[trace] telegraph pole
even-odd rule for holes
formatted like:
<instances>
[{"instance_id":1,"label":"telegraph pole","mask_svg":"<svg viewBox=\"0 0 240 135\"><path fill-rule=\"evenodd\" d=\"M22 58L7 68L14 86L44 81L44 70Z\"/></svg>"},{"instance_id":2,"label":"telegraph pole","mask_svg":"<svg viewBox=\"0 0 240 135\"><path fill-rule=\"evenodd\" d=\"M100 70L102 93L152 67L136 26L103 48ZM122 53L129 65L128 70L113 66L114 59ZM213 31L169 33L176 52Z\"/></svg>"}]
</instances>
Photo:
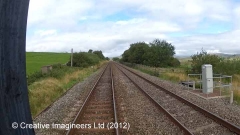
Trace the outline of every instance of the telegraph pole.
<instances>
[{"instance_id":1,"label":"telegraph pole","mask_svg":"<svg viewBox=\"0 0 240 135\"><path fill-rule=\"evenodd\" d=\"M32 124L32 119L30 111L28 95L27 83L26 76L26 52L25 48L26 42L26 31L29 0L0 0L0 135L33 135L35 134L33 129L27 128L23 129L19 127L21 123Z\"/></svg>"},{"instance_id":2,"label":"telegraph pole","mask_svg":"<svg viewBox=\"0 0 240 135\"><path fill-rule=\"evenodd\" d=\"M71 68L73 64L73 47L71 50Z\"/></svg>"}]
</instances>

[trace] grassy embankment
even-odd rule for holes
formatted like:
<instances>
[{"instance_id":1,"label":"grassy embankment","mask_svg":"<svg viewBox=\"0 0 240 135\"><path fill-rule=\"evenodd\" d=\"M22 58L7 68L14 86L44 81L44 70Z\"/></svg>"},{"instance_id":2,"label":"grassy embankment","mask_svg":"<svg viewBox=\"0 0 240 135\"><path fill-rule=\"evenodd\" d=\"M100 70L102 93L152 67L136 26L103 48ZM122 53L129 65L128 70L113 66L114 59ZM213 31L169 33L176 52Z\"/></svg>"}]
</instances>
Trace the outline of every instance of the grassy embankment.
<instances>
[{"instance_id":1,"label":"grassy embankment","mask_svg":"<svg viewBox=\"0 0 240 135\"><path fill-rule=\"evenodd\" d=\"M126 65L129 66L136 69L148 74L155 76L156 76L162 79L171 81L177 83L181 81L187 81L188 79L188 74L185 72L184 67L189 66L189 59L186 59L182 61L180 59L181 65L181 67L179 68L156 68L156 69L152 67L144 66L139 66L133 65L135 66L130 65ZM239 105L240 103L240 75L238 74L234 74L233 77L232 88L234 91L234 101L236 101ZM191 80L195 80L197 79L191 78L189 79ZM156 70L157 74L155 72ZM174 73L173 71L174 69Z\"/></svg>"},{"instance_id":2,"label":"grassy embankment","mask_svg":"<svg viewBox=\"0 0 240 135\"><path fill-rule=\"evenodd\" d=\"M56 65L53 67L53 71L46 76L43 76L42 78L35 81L28 86L29 92L29 99L32 116L34 117L38 114L53 102L70 88L78 82L82 81L98 69L104 64L107 62L105 61L104 61L92 67L84 68L69 67L60 65ZM34 52L33 54L32 52L31 57L32 62L27 61L27 67L32 67L31 69L27 69L30 73L30 71L34 72L38 72L39 68L45 65L52 64L49 62L56 63L65 63L69 60L69 55L60 54L52 53L36 53L37 56L34 56ZM37 58L37 65L34 65L34 58ZM54 61L53 55L56 55L55 59ZM52 59L48 58L51 57Z\"/></svg>"},{"instance_id":3,"label":"grassy embankment","mask_svg":"<svg viewBox=\"0 0 240 135\"><path fill-rule=\"evenodd\" d=\"M70 54L68 53L57 53L41 52L27 52L26 55L26 63L27 71L27 75L29 75L37 71L40 71L42 66L50 65L59 63L64 64L69 60L70 56Z\"/></svg>"}]
</instances>

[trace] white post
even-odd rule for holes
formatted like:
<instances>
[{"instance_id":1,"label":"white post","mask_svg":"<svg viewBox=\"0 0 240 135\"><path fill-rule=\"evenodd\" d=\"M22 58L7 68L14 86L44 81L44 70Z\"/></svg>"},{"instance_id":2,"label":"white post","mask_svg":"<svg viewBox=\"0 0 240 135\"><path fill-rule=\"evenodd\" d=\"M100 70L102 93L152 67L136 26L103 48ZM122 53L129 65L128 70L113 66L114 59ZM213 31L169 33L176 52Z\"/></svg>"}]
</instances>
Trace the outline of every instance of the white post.
<instances>
[{"instance_id":1,"label":"white post","mask_svg":"<svg viewBox=\"0 0 240 135\"><path fill-rule=\"evenodd\" d=\"M231 93L230 98L230 104L234 103L233 102L233 90L231 90L231 91L230 95Z\"/></svg>"},{"instance_id":2,"label":"white post","mask_svg":"<svg viewBox=\"0 0 240 135\"><path fill-rule=\"evenodd\" d=\"M73 61L72 63L73 57L73 47L71 50L71 68L73 63Z\"/></svg>"},{"instance_id":3,"label":"white post","mask_svg":"<svg viewBox=\"0 0 240 135\"><path fill-rule=\"evenodd\" d=\"M195 81L193 81L193 90L195 90Z\"/></svg>"}]
</instances>

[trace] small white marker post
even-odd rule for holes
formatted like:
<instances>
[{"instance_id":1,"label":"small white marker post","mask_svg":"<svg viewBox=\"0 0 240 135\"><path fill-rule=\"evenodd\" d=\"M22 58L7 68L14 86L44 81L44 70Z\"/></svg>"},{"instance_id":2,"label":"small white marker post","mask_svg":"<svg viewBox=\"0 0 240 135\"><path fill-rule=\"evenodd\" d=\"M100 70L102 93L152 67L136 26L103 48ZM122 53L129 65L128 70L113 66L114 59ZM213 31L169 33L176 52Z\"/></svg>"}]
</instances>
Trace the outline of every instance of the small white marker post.
<instances>
[{"instance_id":1,"label":"small white marker post","mask_svg":"<svg viewBox=\"0 0 240 135\"><path fill-rule=\"evenodd\" d=\"M195 90L195 81L193 81L193 90Z\"/></svg>"},{"instance_id":2,"label":"small white marker post","mask_svg":"<svg viewBox=\"0 0 240 135\"><path fill-rule=\"evenodd\" d=\"M230 83L230 104L234 103L233 102L233 94L232 83Z\"/></svg>"},{"instance_id":3,"label":"small white marker post","mask_svg":"<svg viewBox=\"0 0 240 135\"><path fill-rule=\"evenodd\" d=\"M233 102L233 90L231 90L231 91L230 95L231 93L230 98L230 104L234 103Z\"/></svg>"},{"instance_id":4,"label":"small white marker post","mask_svg":"<svg viewBox=\"0 0 240 135\"><path fill-rule=\"evenodd\" d=\"M71 68L73 63L73 61L72 63L73 57L73 47L71 50Z\"/></svg>"}]
</instances>

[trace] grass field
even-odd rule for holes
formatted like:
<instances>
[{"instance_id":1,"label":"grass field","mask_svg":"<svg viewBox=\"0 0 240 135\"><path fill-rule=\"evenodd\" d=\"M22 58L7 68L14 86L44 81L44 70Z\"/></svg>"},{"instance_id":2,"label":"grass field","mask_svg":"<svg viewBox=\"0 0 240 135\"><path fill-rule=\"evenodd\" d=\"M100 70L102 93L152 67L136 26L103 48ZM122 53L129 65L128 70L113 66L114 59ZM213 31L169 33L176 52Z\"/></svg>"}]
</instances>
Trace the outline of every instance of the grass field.
<instances>
[{"instance_id":1,"label":"grass field","mask_svg":"<svg viewBox=\"0 0 240 135\"><path fill-rule=\"evenodd\" d=\"M55 64L59 63L63 64L67 62L68 62L69 58L70 58L70 54L68 53L59 53L43 52L26 52L26 65L27 75L28 75L36 71L42 70L41 69L41 67L47 65Z\"/></svg>"}]
</instances>

